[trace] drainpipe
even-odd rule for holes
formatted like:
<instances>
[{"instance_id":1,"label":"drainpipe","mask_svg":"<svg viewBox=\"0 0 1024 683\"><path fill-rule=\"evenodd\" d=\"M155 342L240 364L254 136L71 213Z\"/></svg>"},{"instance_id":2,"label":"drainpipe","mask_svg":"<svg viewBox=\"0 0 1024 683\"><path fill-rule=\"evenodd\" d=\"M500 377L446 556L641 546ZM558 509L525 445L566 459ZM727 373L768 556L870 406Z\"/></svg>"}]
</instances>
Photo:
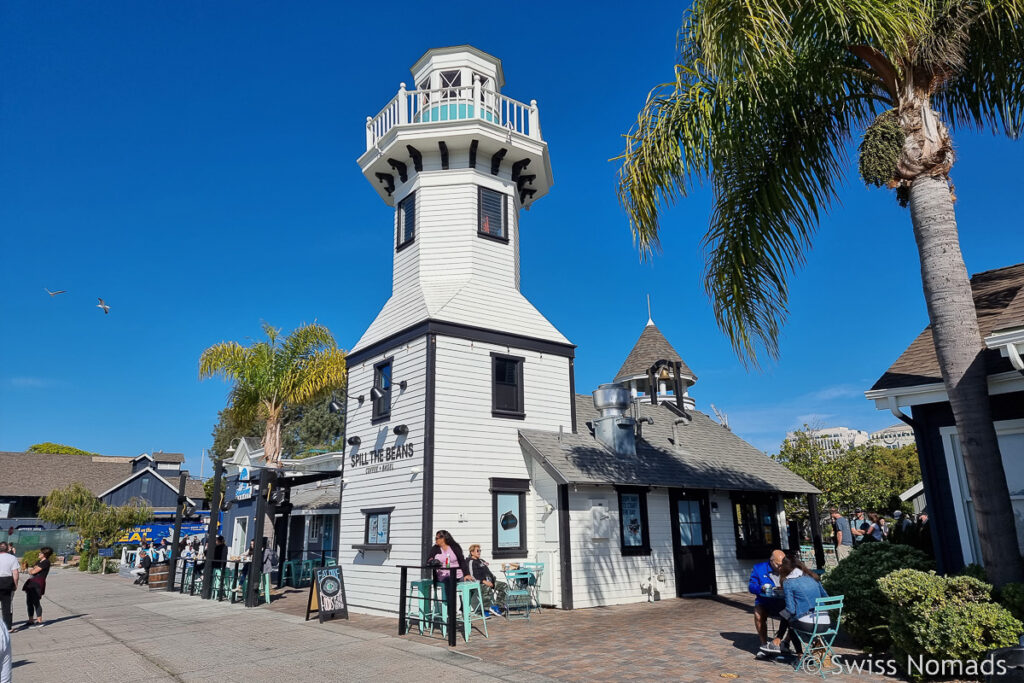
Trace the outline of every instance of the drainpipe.
<instances>
[{"instance_id":1,"label":"drainpipe","mask_svg":"<svg viewBox=\"0 0 1024 683\"><path fill-rule=\"evenodd\" d=\"M674 446L677 450L680 448L680 442L678 434L678 426L689 424L692 418L685 418L681 417L674 420L672 426L672 435Z\"/></svg>"},{"instance_id":2,"label":"drainpipe","mask_svg":"<svg viewBox=\"0 0 1024 683\"><path fill-rule=\"evenodd\" d=\"M915 422L912 418L906 415L899 407L895 396L888 396L888 406L891 413L898 419L905 423L916 431Z\"/></svg>"}]
</instances>

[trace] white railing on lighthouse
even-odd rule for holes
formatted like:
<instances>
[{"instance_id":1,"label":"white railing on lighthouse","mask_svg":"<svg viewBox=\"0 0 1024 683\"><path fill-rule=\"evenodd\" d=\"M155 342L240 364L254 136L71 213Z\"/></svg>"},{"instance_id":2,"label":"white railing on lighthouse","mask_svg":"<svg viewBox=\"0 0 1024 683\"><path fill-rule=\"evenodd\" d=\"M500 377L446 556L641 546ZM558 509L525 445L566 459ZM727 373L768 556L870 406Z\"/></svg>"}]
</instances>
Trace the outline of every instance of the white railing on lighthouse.
<instances>
[{"instance_id":1,"label":"white railing on lighthouse","mask_svg":"<svg viewBox=\"0 0 1024 683\"><path fill-rule=\"evenodd\" d=\"M501 127L507 131L535 139L541 139L539 116L536 100L532 100L529 105L519 102L481 86L479 79L475 79L472 86L407 91L403 82L396 96L374 117L367 117L366 130L366 150L373 148L389 131L398 126L422 124L449 121L481 120Z\"/></svg>"}]
</instances>

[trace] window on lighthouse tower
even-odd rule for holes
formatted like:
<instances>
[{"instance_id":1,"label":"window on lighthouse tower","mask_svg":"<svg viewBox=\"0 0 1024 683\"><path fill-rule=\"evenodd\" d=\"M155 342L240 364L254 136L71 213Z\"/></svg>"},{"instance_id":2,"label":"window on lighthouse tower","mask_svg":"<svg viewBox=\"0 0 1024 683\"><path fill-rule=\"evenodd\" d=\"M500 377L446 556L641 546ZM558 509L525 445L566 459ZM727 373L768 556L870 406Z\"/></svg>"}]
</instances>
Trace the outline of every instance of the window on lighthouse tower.
<instances>
[{"instance_id":1,"label":"window on lighthouse tower","mask_svg":"<svg viewBox=\"0 0 1024 683\"><path fill-rule=\"evenodd\" d=\"M396 244L396 248L401 248L413 241L415 236L415 192L412 192L398 204L398 228Z\"/></svg>"},{"instance_id":2,"label":"window on lighthouse tower","mask_svg":"<svg viewBox=\"0 0 1024 683\"><path fill-rule=\"evenodd\" d=\"M480 187L478 198L478 235L507 241L507 219L505 195L499 192L486 188Z\"/></svg>"}]
</instances>

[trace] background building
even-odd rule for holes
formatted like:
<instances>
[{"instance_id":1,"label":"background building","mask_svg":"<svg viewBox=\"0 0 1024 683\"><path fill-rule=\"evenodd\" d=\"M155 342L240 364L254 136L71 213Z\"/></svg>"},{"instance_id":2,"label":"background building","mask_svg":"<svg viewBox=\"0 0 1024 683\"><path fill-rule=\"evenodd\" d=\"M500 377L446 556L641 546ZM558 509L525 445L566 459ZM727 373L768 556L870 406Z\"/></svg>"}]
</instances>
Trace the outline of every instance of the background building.
<instances>
[{"instance_id":1,"label":"background building","mask_svg":"<svg viewBox=\"0 0 1024 683\"><path fill-rule=\"evenodd\" d=\"M853 429L845 427L828 427L826 428L810 430L807 432L811 439L815 443L830 457L834 457L853 447L867 444L871 437L866 431ZM791 442L796 440L797 432L788 432L786 439Z\"/></svg>"}]
</instances>

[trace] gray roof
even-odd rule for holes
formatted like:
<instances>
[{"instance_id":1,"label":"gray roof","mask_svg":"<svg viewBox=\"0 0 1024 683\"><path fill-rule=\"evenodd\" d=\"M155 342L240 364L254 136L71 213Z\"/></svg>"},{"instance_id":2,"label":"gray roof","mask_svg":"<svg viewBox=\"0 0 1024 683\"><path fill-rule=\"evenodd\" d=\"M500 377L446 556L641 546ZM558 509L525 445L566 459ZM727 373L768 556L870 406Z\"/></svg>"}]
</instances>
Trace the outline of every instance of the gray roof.
<instances>
[{"instance_id":1,"label":"gray roof","mask_svg":"<svg viewBox=\"0 0 1024 683\"><path fill-rule=\"evenodd\" d=\"M77 481L97 495L115 486L131 475L132 458L103 456L50 454L17 452L0 452L0 495L11 496L47 496L55 489L65 487Z\"/></svg>"},{"instance_id":2,"label":"gray roof","mask_svg":"<svg viewBox=\"0 0 1024 683\"><path fill-rule=\"evenodd\" d=\"M150 454L155 462L159 462L184 463L185 457L183 453L166 453L161 451L157 451Z\"/></svg>"},{"instance_id":3,"label":"gray roof","mask_svg":"<svg viewBox=\"0 0 1024 683\"><path fill-rule=\"evenodd\" d=\"M677 449L672 441L672 423L680 414L674 404L664 403L654 406L645 402L640 402L640 416L653 418L654 424L643 424L643 437L637 441L637 458L627 459L615 455L596 440L584 424L598 416L590 396L576 396L577 416L581 433L564 433L560 439L558 432L524 429L519 431L522 450L537 461L561 483L664 486L742 491L764 491L794 493L819 493L816 488L699 411L688 411L693 421L678 428L680 444Z\"/></svg>"},{"instance_id":4,"label":"gray roof","mask_svg":"<svg viewBox=\"0 0 1024 683\"><path fill-rule=\"evenodd\" d=\"M974 274L970 280L981 337L986 337L992 333L1024 326L1024 263ZM929 324L875 383L871 390L891 389L943 382L934 345L931 328ZM1002 357L998 349L986 349L981 353L988 375L1014 371L1008 358Z\"/></svg>"},{"instance_id":5,"label":"gray roof","mask_svg":"<svg viewBox=\"0 0 1024 683\"><path fill-rule=\"evenodd\" d=\"M691 376L696 380L696 376L688 367L677 352L653 323L649 321L621 367L615 376L615 381L619 381L624 378L646 374L649 368L657 361L664 360L681 363L681 369L683 374Z\"/></svg>"},{"instance_id":6,"label":"gray roof","mask_svg":"<svg viewBox=\"0 0 1024 683\"><path fill-rule=\"evenodd\" d=\"M336 482L332 484L293 490L290 499L294 509L323 509L338 508L340 500L339 486Z\"/></svg>"}]
</instances>

